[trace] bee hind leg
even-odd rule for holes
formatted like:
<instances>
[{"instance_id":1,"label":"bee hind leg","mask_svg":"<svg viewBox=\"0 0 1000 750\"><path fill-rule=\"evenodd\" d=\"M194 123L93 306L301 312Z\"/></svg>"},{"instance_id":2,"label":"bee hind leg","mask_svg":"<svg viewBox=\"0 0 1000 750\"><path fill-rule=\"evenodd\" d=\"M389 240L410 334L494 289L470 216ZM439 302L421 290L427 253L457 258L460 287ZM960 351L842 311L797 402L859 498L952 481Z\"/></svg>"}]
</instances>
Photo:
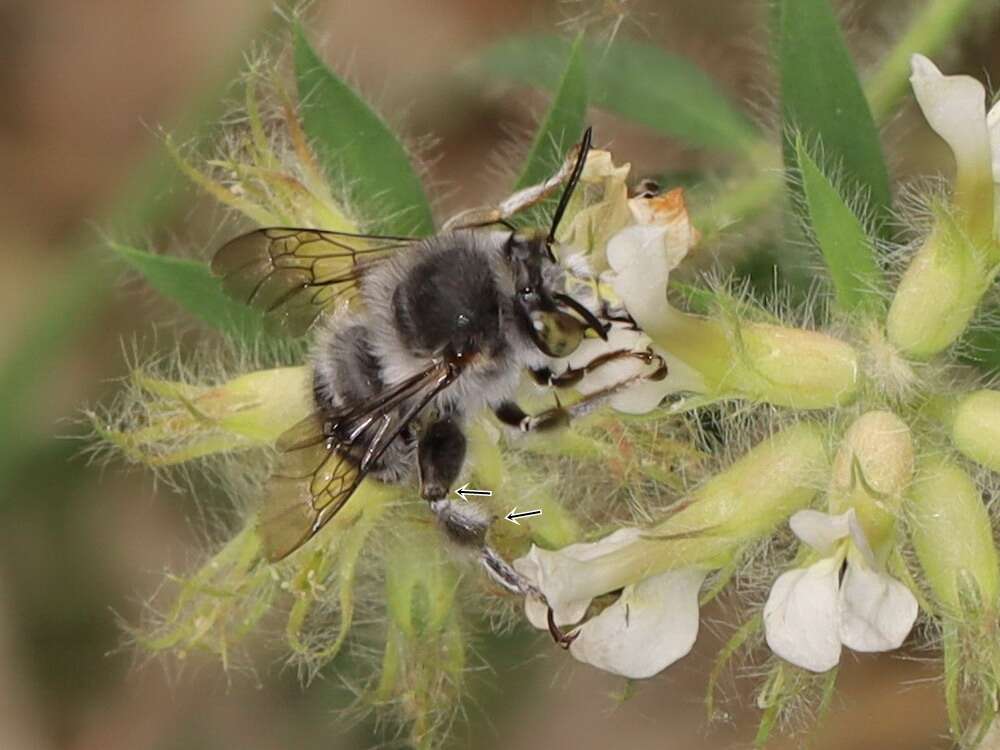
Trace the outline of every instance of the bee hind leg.
<instances>
[{"instance_id":1,"label":"bee hind leg","mask_svg":"<svg viewBox=\"0 0 1000 750\"><path fill-rule=\"evenodd\" d=\"M545 596L527 579L513 568L502 556L486 543L486 535L494 519L484 508L468 501L453 501L446 498L430 501L430 508L435 515L442 529L451 541L461 547L475 551L481 564L491 579L508 592L522 596L532 596L545 603Z\"/></svg>"},{"instance_id":2,"label":"bee hind leg","mask_svg":"<svg viewBox=\"0 0 1000 750\"><path fill-rule=\"evenodd\" d=\"M467 442L463 431L456 415L445 415L428 425L420 436L418 446L418 463L421 491L421 495L425 500L434 501L447 497L464 464Z\"/></svg>"},{"instance_id":3,"label":"bee hind leg","mask_svg":"<svg viewBox=\"0 0 1000 750\"><path fill-rule=\"evenodd\" d=\"M511 593L523 596L531 596L547 604L546 599L539 589L526 578L518 572L500 555L490 547L484 545L480 554L480 561L492 580Z\"/></svg>"},{"instance_id":4,"label":"bee hind leg","mask_svg":"<svg viewBox=\"0 0 1000 750\"><path fill-rule=\"evenodd\" d=\"M505 589L515 594L542 596L535 588L486 543L486 536L493 519L490 513L480 506L467 500L453 501L447 497L461 470L466 455L466 438L455 415L440 417L425 428L419 440L418 459L422 497L429 501L430 508L447 537L458 546L476 551L483 566L491 578Z\"/></svg>"}]
</instances>

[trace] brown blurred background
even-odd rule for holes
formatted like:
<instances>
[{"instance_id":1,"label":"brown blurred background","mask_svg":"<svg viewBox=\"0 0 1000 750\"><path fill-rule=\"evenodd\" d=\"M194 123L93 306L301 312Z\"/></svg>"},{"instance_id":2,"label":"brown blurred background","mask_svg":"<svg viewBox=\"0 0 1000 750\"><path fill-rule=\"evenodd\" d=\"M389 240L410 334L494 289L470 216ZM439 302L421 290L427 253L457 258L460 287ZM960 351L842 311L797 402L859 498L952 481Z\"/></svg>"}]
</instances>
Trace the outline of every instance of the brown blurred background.
<instances>
[{"instance_id":1,"label":"brown blurred background","mask_svg":"<svg viewBox=\"0 0 1000 750\"><path fill-rule=\"evenodd\" d=\"M125 647L118 617L132 623L167 566L184 567L197 536L192 502L116 465L102 472L78 457L79 407L106 399L125 370L120 341L148 336L161 311L140 284L119 285L120 270L98 248L100 231L121 227L153 239L177 236L196 253L210 242L195 192L179 180L162 182L156 127L207 130L198 113L211 112L255 35L284 33L269 3L234 0L182 0L140 3L123 0L8 2L0 7L0 246L4 265L0 280L0 750L369 748L381 740L369 722L347 729L336 714L346 701L332 678L301 690L294 676L273 666L274 653L261 653L259 675L224 676L216 663L193 664L176 680L157 664L143 664ZM531 129L545 98L496 85L476 85L454 75L455 67L484 45L512 31L548 29L589 9L614 8L626 3L462 0L315 2L309 27L327 57L412 138L437 137L429 173L439 192L438 214L499 196L494 153ZM459 731L456 746L520 748L706 748L750 746L757 717L747 698L726 723L706 729L702 704L706 671L720 641L706 628L694 654L619 704L620 681L562 659L542 638L520 631L506 638L484 638L478 646L496 673L475 676L471 729ZM835 710L813 737L775 742L774 747L903 748L947 747L941 689L932 666L908 658L845 656ZM631 2L621 33L658 44L703 66L757 118L769 110L762 3L725 0ZM594 114L600 141L647 173L725 170L725 157L690 150L607 115ZM841 8L858 58L867 64L917 1L859 2ZM889 125L885 142L897 174L947 168L940 147L909 113ZM1000 31L995 14L963 35L945 57L949 68L1000 79ZM163 193L150 207L139 196L161 183ZM173 333L168 327L158 341L166 347Z\"/></svg>"}]
</instances>

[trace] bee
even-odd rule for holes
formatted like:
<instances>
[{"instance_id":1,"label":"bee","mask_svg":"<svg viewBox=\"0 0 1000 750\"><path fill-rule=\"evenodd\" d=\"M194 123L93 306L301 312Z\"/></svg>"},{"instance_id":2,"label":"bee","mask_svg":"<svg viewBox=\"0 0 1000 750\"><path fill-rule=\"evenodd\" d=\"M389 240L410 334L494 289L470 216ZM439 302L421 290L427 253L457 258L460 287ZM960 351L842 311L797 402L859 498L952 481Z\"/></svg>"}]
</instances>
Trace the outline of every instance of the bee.
<instances>
[{"instance_id":1,"label":"bee","mask_svg":"<svg viewBox=\"0 0 1000 750\"><path fill-rule=\"evenodd\" d=\"M473 504L447 499L466 461L465 422L488 407L503 424L527 433L558 428L629 382L586 397L569 407L559 405L530 416L513 399L526 369L542 386L571 387L592 370L617 359L635 356L656 367L649 378L664 378L667 368L652 352L610 351L579 369L558 369L559 361L571 355L587 335L606 338L611 323L566 292L564 272L553 251L556 231L583 171L591 143L590 128L553 176L544 182L516 193L494 207L473 209L451 218L437 235L421 238L366 235L298 228L263 228L233 239L216 252L211 267L230 295L264 311L279 329L299 336L315 325L311 355L315 412L285 433L277 442L278 462L266 485L259 527L266 554L272 561L283 559L307 542L344 506L367 475L392 484L406 481L416 472L422 495L450 538L477 550L487 571L506 588L524 594L526 582L484 542L491 519ZM512 216L554 194L565 184L547 232L522 232L510 224Z\"/></svg>"}]
</instances>

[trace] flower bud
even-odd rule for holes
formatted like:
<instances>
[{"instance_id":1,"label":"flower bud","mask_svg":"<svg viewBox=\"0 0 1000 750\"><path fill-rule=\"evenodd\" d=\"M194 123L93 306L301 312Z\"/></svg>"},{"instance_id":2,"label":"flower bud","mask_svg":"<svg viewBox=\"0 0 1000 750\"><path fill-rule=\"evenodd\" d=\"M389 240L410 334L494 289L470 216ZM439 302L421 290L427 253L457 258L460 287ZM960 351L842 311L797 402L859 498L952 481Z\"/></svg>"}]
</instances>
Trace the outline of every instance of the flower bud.
<instances>
[{"instance_id":1,"label":"flower bud","mask_svg":"<svg viewBox=\"0 0 1000 750\"><path fill-rule=\"evenodd\" d=\"M693 493L684 508L650 530L622 529L601 541L604 548L589 544L587 558L535 549L533 563L542 568L546 584L543 588L554 610L585 601L668 570L691 567L708 569L721 566L738 547L770 533L794 512L809 505L826 479L828 463L821 431L814 425L803 423L789 428L760 443L743 457Z\"/></svg>"},{"instance_id":2,"label":"flower bud","mask_svg":"<svg viewBox=\"0 0 1000 750\"><path fill-rule=\"evenodd\" d=\"M828 475L829 463L822 433L816 425L803 421L762 441L727 469L708 481L694 493L690 504L654 528L651 533L670 534L711 529L712 533L744 541L752 540L771 532L796 511L808 505Z\"/></svg>"},{"instance_id":3,"label":"flower bud","mask_svg":"<svg viewBox=\"0 0 1000 750\"><path fill-rule=\"evenodd\" d=\"M902 497L912 478L914 462L914 450L910 430L897 416L887 411L872 411L864 414L853 422L845 434L833 462L830 490L830 513L839 514L853 508L868 541L876 554L890 542Z\"/></svg>"},{"instance_id":4,"label":"flower bud","mask_svg":"<svg viewBox=\"0 0 1000 750\"><path fill-rule=\"evenodd\" d=\"M217 386L204 386L152 378L138 370L132 374L136 389L134 412L122 415L126 423L139 423L133 429L116 430L99 423L92 417L99 434L124 452L129 458L153 466L173 465L207 455L273 443L285 431L307 416L313 409L310 367L302 366L268 369L243 375Z\"/></svg>"},{"instance_id":5,"label":"flower bud","mask_svg":"<svg viewBox=\"0 0 1000 750\"><path fill-rule=\"evenodd\" d=\"M722 390L733 386L743 392L773 404L805 409L825 408L850 402L857 392L860 371L857 352L849 345L833 337L817 332L764 324L746 324L740 330L739 366L732 369L722 381Z\"/></svg>"},{"instance_id":6,"label":"flower bud","mask_svg":"<svg viewBox=\"0 0 1000 750\"><path fill-rule=\"evenodd\" d=\"M408 640L438 633L445 625L452 611L457 585L457 577L454 570L443 557L440 542L434 529L425 529L407 523L401 531L406 536L405 543L392 544L385 561L387 605L391 618Z\"/></svg>"},{"instance_id":7,"label":"flower bud","mask_svg":"<svg viewBox=\"0 0 1000 750\"><path fill-rule=\"evenodd\" d=\"M887 323L887 331L890 341L907 355L919 359L926 359L942 351L953 343L967 327L989 282L990 276L977 250L968 237L948 215L941 213L932 233L913 259L900 283L890 308Z\"/></svg>"},{"instance_id":8,"label":"flower bud","mask_svg":"<svg viewBox=\"0 0 1000 750\"><path fill-rule=\"evenodd\" d=\"M989 610L995 609L1000 588L1000 571L989 517L979 490L965 471L958 464L945 460L935 460L922 465L910 491L910 534L927 581L936 598L948 614L958 617L970 613L971 604Z\"/></svg>"},{"instance_id":9,"label":"flower bud","mask_svg":"<svg viewBox=\"0 0 1000 750\"><path fill-rule=\"evenodd\" d=\"M1000 471L1000 391L980 390L965 397L959 402L952 416L951 429L952 439L957 449L969 458L995 471Z\"/></svg>"},{"instance_id":10,"label":"flower bud","mask_svg":"<svg viewBox=\"0 0 1000 750\"><path fill-rule=\"evenodd\" d=\"M664 314L653 329L646 327L646 333L661 347L698 371L713 393L732 393L778 405L804 409L825 408L849 402L855 397L859 385L860 371L858 353L848 344L823 333L762 323L741 323L732 331L720 321L670 309L670 315Z\"/></svg>"}]
</instances>

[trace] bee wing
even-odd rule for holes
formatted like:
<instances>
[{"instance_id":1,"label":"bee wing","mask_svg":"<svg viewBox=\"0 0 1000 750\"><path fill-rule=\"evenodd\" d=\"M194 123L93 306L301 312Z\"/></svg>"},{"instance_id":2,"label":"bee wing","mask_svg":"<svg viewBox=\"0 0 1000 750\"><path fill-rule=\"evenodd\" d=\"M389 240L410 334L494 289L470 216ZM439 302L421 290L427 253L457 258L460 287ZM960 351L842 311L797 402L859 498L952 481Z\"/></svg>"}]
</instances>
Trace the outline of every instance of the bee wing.
<instances>
[{"instance_id":1,"label":"bee wing","mask_svg":"<svg viewBox=\"0 0 1000 750\"><path fill-rule=\"evenodd\" d=\"M415 238L365 235L296 228L262 228L240 236L223 245L216 253L211 264L212 273L222 278L223 289L231 296L265 312L271 326L279 332L294 336L303 335L322 312L340 301L353 299L363 273L379 260L399 249L415 242Z\"/></svg>"},{"instance_id":2,"label":"bee wing","mask_svg":"<svg viewBox=\"0 0 1000 750\"><path fill-rule=\"evenodd\" d=\"M258 527L267 557L272 561L281 560L304 544L322 528L344 505L379 458L430 401L460 374L459 365L441 360L424 371L383 391L368 401L332 413L316 412L288 430L278 440L278 463L265 487L265 505L261 512Z\"/></svg>"},{"instance_id":3,"label":"bee wing","mask_svg":"<svg viewBox=\"0 0 1000 750\"><path fill-rule=\"evenodd\" d=\"M360 483L362 476L357 466L332 448L329 439L323 432L324 417L317 412L286 431L278 443L279 456L277 466L267 482L265 490L265 503L259 518L258 527L266 555L272 561L280 560L302 545L340 509Z\"/></svg>"}]
</instances>

